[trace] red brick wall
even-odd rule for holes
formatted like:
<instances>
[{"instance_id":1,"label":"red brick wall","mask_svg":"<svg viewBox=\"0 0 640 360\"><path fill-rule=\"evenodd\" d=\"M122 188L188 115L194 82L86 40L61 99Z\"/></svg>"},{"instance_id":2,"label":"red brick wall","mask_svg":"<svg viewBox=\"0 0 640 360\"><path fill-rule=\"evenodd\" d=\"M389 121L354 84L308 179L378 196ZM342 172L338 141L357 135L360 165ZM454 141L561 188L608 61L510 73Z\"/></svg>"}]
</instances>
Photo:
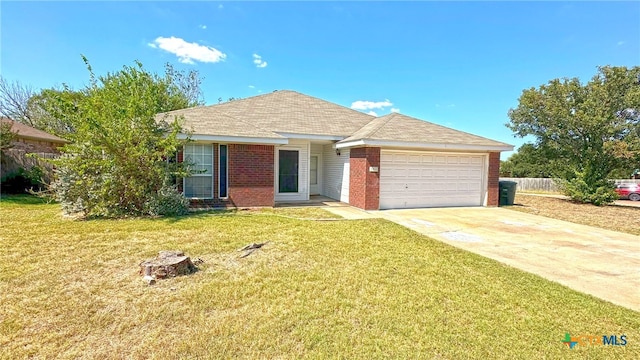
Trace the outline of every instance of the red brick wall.
<instances>
[{"instance_id":1,"label":"red brick wall","mask_svg":"<svg viewBox=\"0 0 640 360\"><path fill-rule=\"evenodd\" d=\"M228 148L228 165L229 187L228 191L230 203L238 207L269 206L274 206L274 147L270 145L250 145L230 144Z\"/></svg>"},{"instance_id":2,"label":"red brick wall","mask_svg":"<svg viewBox=\"0 0 640 360\"><path fill-rule=\"evenodd\" d=\"M380 163L380 148L375 147L351 148L350 155L350 174L349 203L353 206L367 210L377 210L379 207L379 172L369 172L369 167L373 166L379 169Z\"/></svg>"},{"instance_id":3,"label":"red brick wall","mask_svg":"<svg viewBox=\"0 0 640 360\"><path fill-rule=\"evenodd\" d=\"M48 141L42 141L24 138L22 138L18 135L15 140L15 143L21 143L17 145L13 144L17 148L25 150L29 153L60 153L59 148L65 144L56 143Z\"/></svg>"},{"instance_id":4,"label":"red brick wall","mask_svg":"<svg viewBox=\"0 0 640 360\"><path fill-rule=\"evenodd\" d=\"M499 183L500 161L500 152L490 152L489 155L488 178L488 187L487 202L487 206L498 206L499 202Z\"/></svg>"}]
</instances>

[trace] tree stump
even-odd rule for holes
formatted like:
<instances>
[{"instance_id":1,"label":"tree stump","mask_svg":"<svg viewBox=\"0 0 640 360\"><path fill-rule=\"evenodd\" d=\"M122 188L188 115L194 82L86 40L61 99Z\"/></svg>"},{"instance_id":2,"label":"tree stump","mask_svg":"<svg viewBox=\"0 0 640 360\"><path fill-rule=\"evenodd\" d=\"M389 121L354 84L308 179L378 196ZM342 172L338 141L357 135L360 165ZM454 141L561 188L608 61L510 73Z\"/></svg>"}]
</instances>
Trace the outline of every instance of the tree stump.
<instances>
[{"instance_id":1,"label":"tree stump","mask_svg":"<svg viewBox=\"0 0 640 360\"><path fill-rule=\"evenodd\" d=\"M197 271L197 267L194 265L189 257L184 255L184 252L180 251L160 251L156 258L145 261L140 264L140 272L146 278L160 279L190 274Z\"/></svg>"}]
</instances>

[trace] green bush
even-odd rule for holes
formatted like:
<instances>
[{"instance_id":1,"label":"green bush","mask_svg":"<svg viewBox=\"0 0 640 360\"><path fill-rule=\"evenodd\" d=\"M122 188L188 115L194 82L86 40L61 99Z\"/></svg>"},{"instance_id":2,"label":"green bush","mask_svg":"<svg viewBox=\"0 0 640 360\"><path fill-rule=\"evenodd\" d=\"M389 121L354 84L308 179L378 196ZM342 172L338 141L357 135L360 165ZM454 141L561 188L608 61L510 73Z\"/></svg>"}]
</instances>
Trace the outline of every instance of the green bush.
<instances>
[{"instance_id":1,"label":"green bush","mask_svg":"<svg viewBox=\"0 0 640 360\"><path fill-rule=\"evenodd\" d=\"M559 183L564 194L568 196L574 201L585 203L591 203L598 206L609 204L618 199L618 195L615 191L615 186L612 182L605 180L594 181L590 183L585 180L584 173L578 173L576 177L570 180L562 180L556 179L556 182Z\"/></svg>"},{"instance_id":2,"label":"green bush","mask_svg":"<svg viewBox=\"0 0 640 360\"><path fill-rule=\"evenodd\" d=\"M1 184L2 192L5 193L26 193L30 190L41 191L44 187L44 170L38 166L33 166L29 169L19 168L18 170L6 175L2 180Z\"/></svg>"},{"instance_id":3,"label":"green bush","mask_svg":"<svg viewBox=\"0 0 640 360\"><path fill-rule=\"evenodd\" d=\"M176 186L168 185L164 185L157 193L152 195L147 203L145 203L145 212L150 215L157 216L177 216L186 214L188 212L189 202L178 190Z\"/></svg>"},{"instance_id":4,"label":"green bush","mask_svg":"<svg viewBox=\"0 0 640 360\"><path fill-rule=\"evenodd\" d=\"M88 213L88 209L86 205L88 198L90 197L88 189L82 187L82 178L70 168L63 166L61 166L55 169L55 180L50 184L50 189L55 196L56 200L60 203L65 214L84 213L85 215Z\"/></svg>"}]
</instances>

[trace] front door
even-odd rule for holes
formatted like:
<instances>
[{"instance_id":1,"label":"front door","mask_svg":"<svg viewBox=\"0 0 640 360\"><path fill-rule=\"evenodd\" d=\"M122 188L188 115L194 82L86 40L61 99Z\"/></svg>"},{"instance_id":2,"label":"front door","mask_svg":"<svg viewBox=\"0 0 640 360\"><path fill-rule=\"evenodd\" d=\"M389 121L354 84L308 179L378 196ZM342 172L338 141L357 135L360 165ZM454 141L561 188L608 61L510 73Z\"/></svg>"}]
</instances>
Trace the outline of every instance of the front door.
<instances>
[{"instance_id":1,"label":"front door","mask_svg":"<svg viewBox=\"0 0 640 360\"><path fill-rule=\"evenodd\" d=\"M294 144L284 145L275 150L274 178L275 202L289 202L304 201L309 199L309 149L309 143L305 144Z\"/></svg>"},{"instance_id":2,"label":"front door","mask_svg":"<svg viewBox=\"0 0 640 360\"><path fill-rule=\"evenodd\" d=\"M287 193L298 193L299 185L298 181L299 155L299 151L295 150L279 150L278 177L278 192L282 194Z\"/></svg>"},{"instance_id":3,"label":"front door","mask_svg":"<svg viewBox=\"0 0 640 360\"><path fill-rule=\"evenodd\" d=\"M320 194L321 183L320 164L321 159L319 154L311 154L310 158L309 175L310 195L316 195Z\"/></svg>"}]
</instances>

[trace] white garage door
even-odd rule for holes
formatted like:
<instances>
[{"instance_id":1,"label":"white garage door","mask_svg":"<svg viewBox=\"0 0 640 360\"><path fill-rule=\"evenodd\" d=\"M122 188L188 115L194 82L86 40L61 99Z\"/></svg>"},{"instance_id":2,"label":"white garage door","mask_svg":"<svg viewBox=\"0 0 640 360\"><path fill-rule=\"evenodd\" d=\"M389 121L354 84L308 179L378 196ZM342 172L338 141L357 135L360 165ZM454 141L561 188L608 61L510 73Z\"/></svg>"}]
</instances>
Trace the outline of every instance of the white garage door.
<instances>
[{"instance_id":1,"label":"white garage door","mask_svg":"<svg viewBox=\"0 0 640 360\"><path fill-rule=\"evenodd\" d=\"M482 206L485 183L485 155L456 154L452 153L400 152L382 151L380 169L380 209L434 207L457 206Z\"/></svg>"}]
</instances>

